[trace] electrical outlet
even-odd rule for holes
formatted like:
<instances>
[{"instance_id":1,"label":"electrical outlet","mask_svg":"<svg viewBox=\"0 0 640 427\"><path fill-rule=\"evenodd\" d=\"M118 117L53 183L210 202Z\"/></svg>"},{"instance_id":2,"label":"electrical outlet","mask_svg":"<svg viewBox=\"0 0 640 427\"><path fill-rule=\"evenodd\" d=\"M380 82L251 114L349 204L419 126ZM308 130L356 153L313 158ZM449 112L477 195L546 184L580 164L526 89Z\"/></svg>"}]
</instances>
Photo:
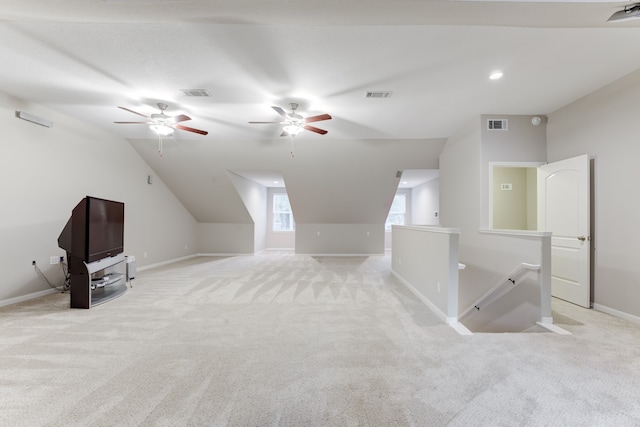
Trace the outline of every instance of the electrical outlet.
<instances>
[{"instance_id":1,"label":"electrical outlet","mask_svg":"<svg viewBox=\"0 0 640 427\"><path fill-rule=\"evenodd\" d=\"M50 259L50 264L53 265L58 264L59 262L59 257L57 256L51 256Z\"/></svg>"}]
</instances>

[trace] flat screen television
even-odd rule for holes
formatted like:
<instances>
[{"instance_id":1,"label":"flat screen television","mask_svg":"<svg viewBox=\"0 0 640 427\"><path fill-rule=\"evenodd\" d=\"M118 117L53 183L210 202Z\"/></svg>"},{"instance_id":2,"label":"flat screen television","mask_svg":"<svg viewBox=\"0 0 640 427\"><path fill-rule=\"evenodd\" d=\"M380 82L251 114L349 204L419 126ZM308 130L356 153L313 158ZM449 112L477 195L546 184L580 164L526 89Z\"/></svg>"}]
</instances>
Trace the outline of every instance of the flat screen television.
<instances>
[{"instance_id":1,"label":"flat screen television","mask_svg":"<svg viewBox=\"0 0 640 427\"><path fill-rule=\"evenodd\" d=\"M58 239L59 247L67 251L67 253L88 263L94 262L108 257L112 257L123 252L124 232L124 203L89 196L85 196L72 211L72 215L65 226Z\"/></svg>"}]
</instances>

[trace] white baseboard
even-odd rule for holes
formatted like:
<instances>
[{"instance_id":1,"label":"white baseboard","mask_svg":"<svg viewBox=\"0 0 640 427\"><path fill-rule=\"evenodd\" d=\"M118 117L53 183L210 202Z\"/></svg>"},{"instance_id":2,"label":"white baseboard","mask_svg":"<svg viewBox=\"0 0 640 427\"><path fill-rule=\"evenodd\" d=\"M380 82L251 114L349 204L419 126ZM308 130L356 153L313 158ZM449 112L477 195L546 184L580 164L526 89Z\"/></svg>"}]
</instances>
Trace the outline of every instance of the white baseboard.
<instances>
[{"instance_id":1,"label":"white baseboard","mask_svg":"<svg viewBox=\"0 0 640 427\"><path fill-rule=\"evenodd\" d=\"M258 252L252 253L199 253L194 256L198 256L207 257L205 256L214 257L221 257L242 256L254 256L255 254L260 252L259 250Z\"/></svg>"},{"instance_id":2,"label":"white baseboard","mask_svg":"<svg viewBox=\"0 0 640 427\"><path fill-rule=\"evenodd\" d=\"M137 267L137 271L142 271L150 269L169 264L180 261L185 260L199 256L199 254L192 254L194 255L190 255L183 257L177 258L153 264L147 265L141 267Z\"/></svg>"},{"instance_id":3,"label":"white baseboard","mask_svg":"<svg viewBox=\"0 0 640 427\"><path fill-rule=\"evenodd\" d=\"M384 252L374 253L306 253L296 252L296 255L303 255L315 257L360 257L377 256L384 255Z\"/></svg>"},{"instance_id":4,"label":"white baseboard","mask_svg":"<svg viewBox=\"0 0 640 427\"><path fill-rule=\"evenodd\" d=\"M451 325L457 324L457 318L447 317L439 308L423 295L416 289L406 280L395 271L392 269L391 273L404 285L419 299L432 311L445 323Z\"/></svg>"},{"instance_id":5,"label":"white baseboard","mask_svg":"<svg viewBox=\"0 0 640 427\"><path fill-rule=\"evenodd\" d=\"M571 335L571 333L561 328L556 325L551 323L541 322L536 322L537 325L542 328L554 333L561 335Z\"/></svg>"},{"instance_id":6,"label":"white baseboard","mask_svg":"<svg viewBox=\"0 0 640 427\"><path fill-rule=\"evenodd\" d=\"M0 301L0 307L2 307L15 304L36 298L48 295L55 293L61 292L60 290L52 289L48 289L46 290L37 292L29 294Z\"/></svg>"},{"instance_id":7,"label":"white baseboard","mask_svg":"<svg viewBox=\"0 0 640 427\"><path fill-rule=\"evenodd\" d=\"M461 323L460 322L456 322L454 323L450 323L449 325L459 334L464 336L468 336L473 335L473 332L472 332Z\"/></svg>"},{"instance_id":8,"label":"white baseboard","mask_svg":"<svg viewBox=\"0 0 640 427\"><path fill-rule=\"evenodd\" d=\"M599 304L593 303L593 309L602 312L609 314L616 317L621 318L636 324L640 324L640 317L624 312L615 309Z\"/></svg>"}]
</instances>

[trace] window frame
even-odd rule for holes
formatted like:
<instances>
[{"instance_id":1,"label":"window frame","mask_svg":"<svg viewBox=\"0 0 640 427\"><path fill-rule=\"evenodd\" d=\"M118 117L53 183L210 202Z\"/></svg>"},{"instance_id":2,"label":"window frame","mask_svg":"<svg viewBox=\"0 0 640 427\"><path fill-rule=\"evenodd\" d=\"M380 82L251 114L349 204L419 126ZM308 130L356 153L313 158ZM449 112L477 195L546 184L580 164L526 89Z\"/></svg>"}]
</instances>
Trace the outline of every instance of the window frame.
<instances>
[{"instance_id":1,"label":"window frame","mask_svg":"<svg viewBox=\"0 0 640 427\"><path fill-rule=\"evenodd\" d=\"M276 233L294 233L296 229L296 224L294 214L286 190L282 189L273 189L271 196L269 201L271 206L269 211L270 217L270 228L271 232ZM287 229L279 229L279 230L275 228L276 223L275 222L278 215L290 213L291 221L291 227ZM285 196L290 210L287 213L286 211L280 212L276 212L276 197L280 197Z\"/></svg>"}]
</instances>

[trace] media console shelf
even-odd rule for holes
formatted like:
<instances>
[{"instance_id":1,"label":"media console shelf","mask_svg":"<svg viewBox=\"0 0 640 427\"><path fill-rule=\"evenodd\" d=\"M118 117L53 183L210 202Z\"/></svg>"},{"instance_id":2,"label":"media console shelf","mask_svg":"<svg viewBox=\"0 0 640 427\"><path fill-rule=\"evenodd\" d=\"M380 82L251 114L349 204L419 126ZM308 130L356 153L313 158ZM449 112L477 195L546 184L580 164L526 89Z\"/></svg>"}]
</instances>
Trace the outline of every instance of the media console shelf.
<instances>
[{"instance_id":1,"label":"media console shelf","mask_svg":"<svg viewBox=\"0 0 640 427\"><path fill-rule=\"evenodd\" d=\"M71 308L88 308L111 300L125 293L127 289L126 280L126 258L122 253L115 256L102 259L98 261L87 263L81 259L72 255L68 254L69 267L71 272L70 281L71 298L70 303Z\"/></svg>"}]
</instances>

